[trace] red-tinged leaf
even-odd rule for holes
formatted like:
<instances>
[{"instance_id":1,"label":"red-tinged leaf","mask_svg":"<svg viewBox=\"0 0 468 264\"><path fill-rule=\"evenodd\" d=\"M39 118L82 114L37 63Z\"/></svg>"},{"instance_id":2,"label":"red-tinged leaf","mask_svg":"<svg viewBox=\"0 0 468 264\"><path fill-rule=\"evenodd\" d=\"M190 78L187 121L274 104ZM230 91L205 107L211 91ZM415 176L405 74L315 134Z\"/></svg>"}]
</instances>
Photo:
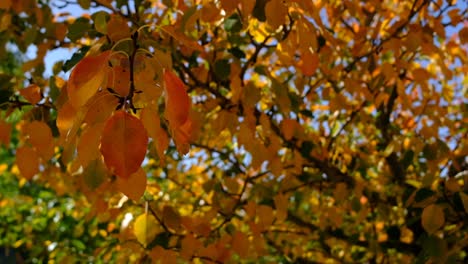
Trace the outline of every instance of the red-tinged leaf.
<instances>
[{"instance_id":1,"label":"red-tinged leaf","mask_svg":"<svg viewBox=\"0 0 468 264\"><path fill-rule=\"evenodd\" d=\"M182 126L187 120L189 116L190 103L190 99L185 89L184 83L171 71L165 70L164 73L164 80L166 92L165 102L166 102L165 116L169 123L172 129Z\"/></svg>"},{"instance_id":2,"label":"red-tinged leaf","mask_svg":"<svg viewBox=\"0 0 468 264\"><path fill-rule=\"evenodd\" d=\"M110 171L123 178L128 178L140 168L146 154L148 139L147 133L142 123L139 119L124 111L118 111L106 121L101 138L101 145L100 149L107 167Z\"/></svg>"},{"instance_id":3,"label":"red-tinged leaf","mask_svg":"<svg viewBox=\"0 0 468 264\"><path fill-rule=\"evenodd\" d=\"M145 172L141 167L138 171L130 175L131 176L127 179L123 178L118 178L117 181L117 186L118 190L134 201L138 201L143 195L146 189L147 181L147 177Z\"/></svg>"},{"instance_id":4,"label":"red-tinged leaf","mask_svg":"<svg viewBox=\"0 0 468 264\"><path fill-rule=\"evenodd\" d=\"M12 125L2 120L0 120L0 146L2 143L6 146L9 146L10 142L11 131L12 129Z\"/></svg>"},{"instance_id":5,"label":"red-tinged leaf","mask_svg":"<svg viewBox=\"0 0 468 264\"><path fill-rule=\"evenodd\" d=\"M173 135L176 146L179 153L184 154L188 153L189 149L189 143L191 135L192 127L192 122L189 118L183 125L177 128L173 131Z\"/></svg>"},{"instance_id":6,"label":"red-tinged leaf","mask_svg":"<svg viewBox=\"0 0 468 264\"><path fill-rule=\"evenodd\" d=\"M75 66L70 75L68 86L68 96L72 105L77 109L85 104L97 91L105 79L107 71L107 63L110 55L110 51L106 51L96 56L88 56L83 59Z\"/></svg>"},{"instance_id":7,"label":"red-tinged leaf","mask_svg":"<svg viewBox=\"0 0 468 264\"><path fill-rule=\"evenodd\" d=\"M36 84L32 84L27 87L23 89L20 90L20 94L29 102L33 105L37 104L42 98L41 92L39 86L36 85Z\"/></svg>"},{"instance_id":8,"label":"red-tinged leaf","mask_svg":"<svg viewBox=\"0 0 468 264\"><path fill-rule=\"evenodd\" d=\"M314 75L319 65L319 58L317 54L309 51L307 51L301 56L301 60L299 64L299 67L302 72L305 76L310 76Z\"/></svg>"},{"instance_id":9,"label":"red-tinged leaf","mask_svg":"<svg viewBox=\"0 0 468 264\"><path fill-rule=\"evenodd\" d=\"M54 145L52 132L50 128L46 123L38 121L34 121L30 123L25 126L25 132L28 136L31 144L36 150L39 155L45 160L49 159L53 156L54 152Z\"/></svg>"},{"instance_id":10,"label":"red-tinged leaf","mask_svg":"<svg viewBox=\"0 0 468 264\"><path fill-rule=\"evenodd\" d=\"M29 180L33 178L33 176L37 174L39 171L39 155L32 148L25 146L22 147L19 147L16 151L16 163L20 172L23 177Z\"/></svg>"}]
</instances>

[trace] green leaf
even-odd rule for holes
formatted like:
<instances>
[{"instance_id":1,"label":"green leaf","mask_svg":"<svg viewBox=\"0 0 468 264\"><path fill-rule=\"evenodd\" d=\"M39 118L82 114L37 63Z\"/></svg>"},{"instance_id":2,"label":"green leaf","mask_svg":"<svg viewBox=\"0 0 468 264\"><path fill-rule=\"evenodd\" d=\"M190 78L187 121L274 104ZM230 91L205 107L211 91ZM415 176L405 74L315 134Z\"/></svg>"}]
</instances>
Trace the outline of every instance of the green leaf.
<instances>
[{"instance_id":1,"label":"green leaf","mask_svg":"<svg viewBox=\"0 0 468 264\"><path fill-rule=\"evenodd\" d=\"M78 4L84 9L89 9L91 5L91 1L89 0L78 0Z\"/></svg>"},{"instance_id":2,"label":"green leaf","mask_svg":"<svg viewBox=\"0 0 468 264\"><path fill-rule=\"evenodd\" d=\"M97 32L104 34L107 34L107 23L109 18L109 14L107 12L101 11L96 13L92 16L94 22L94 26Z\"/></svg>"},{"instance_id":3,"label":"green leaf","mask_svg":"<svg viewBox=\"0 0 468 264\"><path fill-rule=\"evenodd\" d=\"M232 33L236 33L241 31L242 29L242 21L240 17L237 13L233 13L230 17L226 19L224 23L224 27L225 31Z\"/></svg>"},{"instance_id":4,"label":"green leaf","mask_svg":"<svg viewBox=\"0 0 468 264\"><path fill-rule=\"evenodd\" d=\"M214 72L215 74L219 79L224 80L228 79L228 78L230 74L230 64L228 60L226 59L220 59L222 60L217 60L214 65Z\"/></svg>"},{"instance_id":5,"label":"green leaf","mask_svg":"<svg viewBox=\"0 0 468 264\"><path fill-rule=\"evenodd\" d=\"M74 23L69 26L67 36L72 42L74 42L85 36L85 35L91 28L91 26L89 22L89 19L82 17L80 17L74 21Z\"/></svg>"},{"instance_id":6,"label":"green leaf","mask_svg":"<svg viewBox=\"0 0 468 264\"><path fill-rule=\"evenodd\" d=\"M237 47L234 47L228 50L231 54L237 58L242 59L246 57L246 55L241 49Z\"/></svg>"},{"instance_id":7,"label":"green leaf","mask_svg":"<svg viewBox=\"0 0 468 264\"><path fill-rule=\"evenodd\" d=\"M72 55L71 59L67 60L62 67L62 70L65 72L69 71L71 69L85 56L87 52L90 48L90 46L84 46Z\"/></svg>"}]
</instances>

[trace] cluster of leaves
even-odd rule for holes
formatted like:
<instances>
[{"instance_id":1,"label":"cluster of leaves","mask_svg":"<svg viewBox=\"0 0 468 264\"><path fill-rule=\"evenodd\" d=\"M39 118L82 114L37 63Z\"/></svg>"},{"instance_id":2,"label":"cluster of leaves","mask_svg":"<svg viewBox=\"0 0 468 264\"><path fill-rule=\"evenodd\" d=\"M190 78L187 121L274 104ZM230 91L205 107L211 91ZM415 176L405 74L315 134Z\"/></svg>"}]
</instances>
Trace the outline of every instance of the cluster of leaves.
<instances>
[{"instance_id":1,"label":"cluster of leaves","mask_svg":"<svg viewBox=\"0 0 468 264\"><path fill-rule=\"evenodd\" d=\"M35 46L37 55L20 66L2 62L0 108L0 168L3 174L0 183L0 246L16 249L28 261L162 262L261 262L289 263L396 262L456 262L468 259L467 242L468 188L462 176L467 174L467 98L468 46L467 7L455 1L434 0L376 1L244 0L130 0L26 0L22 1L3 0L0 6L0 56L13 46L23 53ZM77 50L69 60L56 62L49 77L44 73L46 52L59 48L73 48ZM65 11L79 9L90 11L76 18Z\"/></svg>"}]
</instances>

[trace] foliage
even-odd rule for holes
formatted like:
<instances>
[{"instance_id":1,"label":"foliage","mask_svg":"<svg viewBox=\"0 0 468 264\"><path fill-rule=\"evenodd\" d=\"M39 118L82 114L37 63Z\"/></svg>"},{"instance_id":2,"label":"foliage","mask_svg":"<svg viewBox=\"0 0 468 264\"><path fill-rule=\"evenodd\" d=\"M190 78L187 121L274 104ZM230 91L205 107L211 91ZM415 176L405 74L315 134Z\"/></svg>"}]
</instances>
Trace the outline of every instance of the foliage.
<instances>
[{"instance_id":1,"label":"foliage","mask_svg":"<svg viewBox=\"0 0 468 264\"><path fill-rule=\"evenodd\" d=\"M467 135L468 9L464 1L424 0L381 1L239 0L127 0L1 0L0 5L0 172L0 247L16 252L16 258L31 262L100 262L297 263L454 263L467 261L468 210ZM69 58L59 58L49 73L45 67L48 52L66 47L74 52ZM26 56L12 55L15 49ZM82 15L73 15L79 10L86 10Z\"/></svg>"}]
</instances>

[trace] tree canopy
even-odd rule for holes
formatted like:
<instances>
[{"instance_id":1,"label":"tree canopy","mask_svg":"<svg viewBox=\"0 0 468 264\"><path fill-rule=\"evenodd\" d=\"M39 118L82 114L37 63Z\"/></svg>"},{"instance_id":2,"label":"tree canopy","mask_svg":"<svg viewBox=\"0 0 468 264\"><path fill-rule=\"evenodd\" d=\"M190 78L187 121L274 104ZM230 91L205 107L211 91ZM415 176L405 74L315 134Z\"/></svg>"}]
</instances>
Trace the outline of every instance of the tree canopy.
<instances>
[{"instance_id":1,"label":"tree canopy","mask_svg":"<svg viewBox=\"0 0 468 264\"><path fill-rule=\"evenodd\" d=\"M460 263L468 261L468 115L468 5L462 0L373 0L369 1L245 0L1 0L0 5L0 249L0 260L34 263L190 263ZM56 50L68 51L69 57L52 56Z\"/></svg>"}]
</instances>

